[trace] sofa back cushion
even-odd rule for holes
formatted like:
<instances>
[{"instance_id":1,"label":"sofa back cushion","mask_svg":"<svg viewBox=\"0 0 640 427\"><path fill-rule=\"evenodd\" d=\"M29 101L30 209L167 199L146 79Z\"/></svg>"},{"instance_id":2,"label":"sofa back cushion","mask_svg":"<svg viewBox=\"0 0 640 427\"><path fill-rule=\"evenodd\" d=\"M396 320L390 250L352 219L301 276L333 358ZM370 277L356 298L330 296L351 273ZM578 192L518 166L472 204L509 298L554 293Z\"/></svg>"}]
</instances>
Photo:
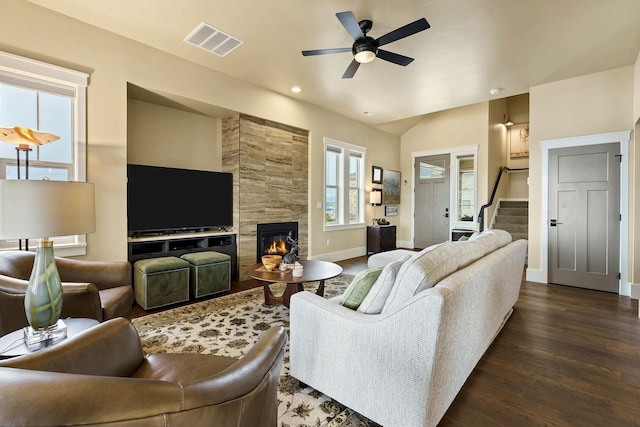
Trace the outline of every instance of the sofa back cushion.
<instances>
[{"instance_id":1,"label":"sofa back cushion","mask_svg":"<svg viewBox=\"0 0 640 427\"><path fill-rule=\"evenodd\" d=\"M443 279L458 270L470 264L511 241L511 236L508 232L501 230L487 230L466 241L454 242L447 242L427 248L404 263L398 272L395 282L381 313L397 310L416 294L435 285Z\"/></svg>"},{"instance_id":2,"label":"sofa back cushion","mask_svg":"<svg viewBox=\"0 0 640 427\"><path fill-rule=\"evenodd\" d=\"M356 311L368 314L379 314L382 310L394 284L399 270L403 263L411 257L411 254L406 254L400 258L386 265L382 271L366 296Z\"/></svg>"}]
</instances>

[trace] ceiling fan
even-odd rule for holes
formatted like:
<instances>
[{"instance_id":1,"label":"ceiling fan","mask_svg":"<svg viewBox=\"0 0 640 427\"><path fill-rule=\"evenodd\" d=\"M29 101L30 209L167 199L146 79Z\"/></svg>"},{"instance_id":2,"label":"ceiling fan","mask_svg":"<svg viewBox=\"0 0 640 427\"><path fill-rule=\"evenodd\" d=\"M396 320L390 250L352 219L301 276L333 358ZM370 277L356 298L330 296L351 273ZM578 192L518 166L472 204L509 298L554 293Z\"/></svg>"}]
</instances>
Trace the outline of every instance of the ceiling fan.
<instances>
[{"instance_id":1,"label":"ceiling fan","mask_svg":"<svg viewBox=\"0 0 640 427\"><path fill-rule=\"evenodd\" d=\"M412 35L419 32L430 28L430 25L424 17L390 32L376 39L366 35L373 26L372 20L363 20L358 22L351 11L344 12L336 13L337 18L346 30L355 41L350 48L341 48L310 50L301 51L304 56L309 56L339 53L351 51L354 58L344 73L342 77L344 79L353 77L361 63L367 63L378 57L389 62L399 65L406 66L415 59L381 49L379 47Z\"/></svg>"}]
</instances>

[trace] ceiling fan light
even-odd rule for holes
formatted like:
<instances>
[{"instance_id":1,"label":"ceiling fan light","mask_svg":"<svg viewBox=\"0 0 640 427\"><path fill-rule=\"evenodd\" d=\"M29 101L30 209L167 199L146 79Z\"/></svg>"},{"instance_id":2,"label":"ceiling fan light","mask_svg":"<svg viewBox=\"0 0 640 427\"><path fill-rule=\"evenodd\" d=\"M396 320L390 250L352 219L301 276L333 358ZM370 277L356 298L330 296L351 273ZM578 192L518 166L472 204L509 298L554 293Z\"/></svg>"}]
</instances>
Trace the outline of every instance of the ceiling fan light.
<instances>
[{"instance_id":1,"label":"ceiling fan light","mask_svg":"<svg viewBox=\"0 0 640 427\"><path fill-rule=\"evenodd\" d=\"M368 63L374 60L376 56L375 52L367 50L365 50L359 52L355 54L355 60L360 63Z\"/></svg>"}]
</instances>

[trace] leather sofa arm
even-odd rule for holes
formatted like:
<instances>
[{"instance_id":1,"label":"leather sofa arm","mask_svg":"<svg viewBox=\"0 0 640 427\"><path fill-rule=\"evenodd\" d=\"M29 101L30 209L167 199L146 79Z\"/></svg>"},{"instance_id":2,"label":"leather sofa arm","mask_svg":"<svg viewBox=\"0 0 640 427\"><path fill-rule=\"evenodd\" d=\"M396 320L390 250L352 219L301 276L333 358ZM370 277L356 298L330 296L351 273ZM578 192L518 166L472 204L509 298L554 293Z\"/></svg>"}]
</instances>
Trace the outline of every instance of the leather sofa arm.
<instances>
[{"instance_id":1,"label":"leather sofa arm","mask_svg":"<svg viewBox=\"0 0 640 427\"><path fill-rule=\"evenodd\" d=\"M144 360L144 354L137 331L129 321L123 318L116 318L97 325L51 347L20 357L0 361L0 366L42 371L76 374L105 376L128 377L137 369Z\"/></svg>"},{"instance_id":2,"label":"leather sofa arm","mask_svg":"<svg viewBox=\"0 0 640 427\"><path fill-rule=\"evenodd\" d=\"M125 261L119 262L87 261L62 258L56 258L56 264L62 281L67 282L89 282L95 284L99 290L121 286L131 286L132 276L131 264Z\"/></svg>"},{"instance_id":3,"label":"leather sofa arm","mask_svg":"<svg viewBox=\"0 0 640 427\"><path fill-rule=\"evenodd\" d=\"M266 331L254 346L238 361L219 373L183 386L185 395L184 399L185 409L226 402L249 395L252 391L260 387L263 381L277 381L283 361L285 348L287 340L287 333L283 327L273 327Z\"/></svg>"},{"instance_id":4,"label":"leather sofa arm","mask_svg":"<svg viewBox=\"0 0 640 427\"><path fill-rule=\"evenodd\" d=\"M28 325L24 307L24 296L28 284L28 280L17 279L6 276L0 275L0 333L5 334L19 329ZM95 319L99 321L103 321L103 312L99 292L95 285L88 283L63 283L63 304L61 318L72 317L82 317Z\"/></svg>"},{"instance_id":5,"label":"leather sofa arm","mask_svg":"<svg viewBox=\"0 0 640 427\"><path fill-rule=\"evenodd\" d=\"M53 426L70 425L75 426L99 425L166 426L166 414L180 412L182 391L178 385L160 381L142 381L132 378L106 377L89 377L85 375L57 373L0 367L0 394L2 398L0 409L0 426Z\"/></svg>"}]
</instances>

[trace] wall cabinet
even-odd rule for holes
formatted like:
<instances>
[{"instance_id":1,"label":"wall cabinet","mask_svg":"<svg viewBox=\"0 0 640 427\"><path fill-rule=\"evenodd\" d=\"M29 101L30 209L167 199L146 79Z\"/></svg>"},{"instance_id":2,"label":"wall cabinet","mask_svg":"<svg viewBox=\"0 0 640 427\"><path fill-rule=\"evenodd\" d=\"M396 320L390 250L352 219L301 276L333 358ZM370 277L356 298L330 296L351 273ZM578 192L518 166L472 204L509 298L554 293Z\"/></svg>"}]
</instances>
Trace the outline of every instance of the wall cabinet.
<instances>
[{"instance_id":1,"label":"wall cabinet","mask_svg":"<svg viewBox=\"0 0 640 427\"><path fill-rule=\"evenodd\" d=\"M238 280L236 233L214 232L212 233L197 233L149 236L128 239L128 260L132 264L141 259L171 256L179 257L186 253L209 251L224 253L231 257L231 266L232 280Z\"/></svg>"},{"instance_id":2,"label":"wall cabinet","mask_svg":"<svg viewBox=\"0 0 640 427\"><path fill-rule=\"evenodd\" d=\"M392 250L396 249L396 225L390 225L386 226L367 226L367 254Z\"/></svg>"}]
</instances>

